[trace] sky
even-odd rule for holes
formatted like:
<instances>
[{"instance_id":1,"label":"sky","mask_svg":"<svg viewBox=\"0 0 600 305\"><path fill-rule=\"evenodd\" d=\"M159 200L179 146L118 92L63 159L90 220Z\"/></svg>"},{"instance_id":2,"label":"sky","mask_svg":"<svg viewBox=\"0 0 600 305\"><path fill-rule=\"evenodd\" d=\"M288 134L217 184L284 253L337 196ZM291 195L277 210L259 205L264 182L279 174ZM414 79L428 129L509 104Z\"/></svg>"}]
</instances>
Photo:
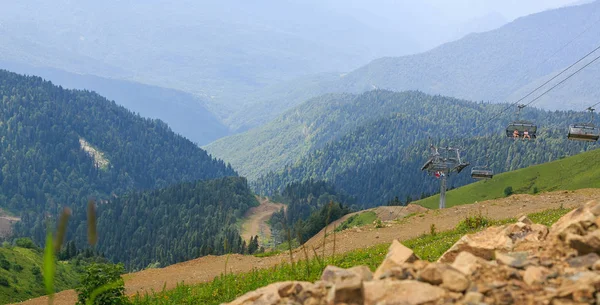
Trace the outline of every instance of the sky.
<instances>
[{"instance_id":1,"label":"sky","mask_svg":"<svg viewBox=\"0 0 600 305\"><path fill-rule=\"evenodd\" d=\"M414 39L420 43L417 49L421 51L432 48L442 43L458 39L470 32L481 32L493 29L520 17L550 9L592 1L570 0L415 0L411 1L401 0L321 0L322 5L326 5L333 11L346 14L371 27L392 33L412 34ZM401 54L388 54L397 56Z\"/></svg>"}]
</instances>

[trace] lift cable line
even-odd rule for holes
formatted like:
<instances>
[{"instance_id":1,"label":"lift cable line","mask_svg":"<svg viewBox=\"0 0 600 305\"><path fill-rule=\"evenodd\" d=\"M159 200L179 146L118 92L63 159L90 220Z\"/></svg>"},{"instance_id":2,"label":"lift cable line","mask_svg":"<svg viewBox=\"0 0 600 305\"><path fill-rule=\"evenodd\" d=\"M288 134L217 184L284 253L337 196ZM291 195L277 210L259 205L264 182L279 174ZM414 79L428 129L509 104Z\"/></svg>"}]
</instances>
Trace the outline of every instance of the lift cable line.
<instances>
[{"instance_id":1,"label":"lift cable line","mask_svg":"<svg viewBox=\"0 0 600 305\"><path fill-rule=\"evenodd\" d=\"M440 179L440 198L439 209L445 208L446 180L448 175L453 172L459 173L470 163L461 161L459 149L450 147L440 148L430 145L433 152L427 162L422 166L421 170L433 174ZM551 91L599 59L600 56L598 56L545 91L526 104L519 104L521 102L526 99L545 86L600 49L599 45L591 51L566 68L513 103L510 104L499 112L483 122L483 125L486 125L509 109L518 104L519 109L516 115L519 115L522 109L532 104ZM536 137L537 126L531 122L525 121L515 121L508 126L506 133L510 138L509 129L512 125L516 137L523 133L523 139L527 138L531 139ZM487 161L485 166L479 166L471 171L471 177L477 179L491 179L494 175ZM549 60L585 33L596 24L600 21L599 19L569 41L538 65L543 64ZM596 136L599 134L597 128L593 131L579 132L572 137L582 141L581 134L586 133ZM593 119L593 107L600 104L599 102L587 108L591 113ZM456 158L448 157L448 151L454 151L456 154ZM439 149L445 149L446 156L442 157L439 152ZM591 122L583 128L595 128ZM474 123L475 127L471 131L477 130L480 124ZM577 125L570 125L570 137L572 127L582 127ZM523 79L532 70L522 75L521 79Z\"/></svg>"},{"instance_id":2,"label":"lift cable line","mask_svg":"<svg viewBox=\"0 0 600 305\"><path fill-rule=\"evenodd\" d=\"M599 59L600 59L600 56L598 56L592 60L582 67L571 74L561 81L550 88L534 99L528 103L524 105L526 107L530 105L546 94L572 77ZM600 47L597 48L600 49Z\"/></svg>"},{"instance_id":3,"label":"lift cable line","mask_svg":"<svg viewBox=\"0 0 600 305\"><path fill-rule=\"evenodd\" d=\"M484 124L486 124L490 122L505 112L530 96L536 91L540 89L561 75L574 66L582 61L589 56L595 52L600 49L600 45L593 50L560 72L556 75L521 98L515 102L510 104L509 105L486 121ZM591 63L587 63L582 69L588 66ZM581 69L580 69L574 73L578 73ZM571 77L573 74L568 77L565 80ZM563 79L559 84L565 81ZM595 58L592 62L597 59L599 58ZM532 103L526 104L526 106ZM552 89L556 87L555 85ZM535 99L536 101L539 97ZM474 130L476 129L478 128L474 128ZM541 95L546 93L546 92Z\"/></svg>"}]
</instances>

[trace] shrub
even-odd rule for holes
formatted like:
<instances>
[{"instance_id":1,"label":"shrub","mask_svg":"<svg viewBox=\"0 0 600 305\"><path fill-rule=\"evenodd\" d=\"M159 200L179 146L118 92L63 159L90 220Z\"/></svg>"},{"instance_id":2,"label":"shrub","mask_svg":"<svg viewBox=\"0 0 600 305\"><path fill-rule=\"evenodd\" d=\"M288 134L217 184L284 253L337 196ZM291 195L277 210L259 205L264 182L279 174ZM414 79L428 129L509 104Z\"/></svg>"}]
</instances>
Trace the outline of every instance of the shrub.
<instances>
[{"instance_id":1,"label":"shrub","mask_svg":"<svg viewBox=\"0 0 600 305\"><path fill-rule=\"evenodd\" d=\"M37 266L33 266L31 270L32 274L35 275L40 275L41 273L41 269Z\"/></svg>"},{"instance_id":2,"label":"shrub","mask_svg":"<svg viewBox=\"0 0 600 305\"><path fill-rule=\"evenodd\" d=\"M15 240L15 245L22 248L34 249L38 249L37 245L29 238L19 238Z\"/></svg>"},{"instance_id":3,"label":"shrub","mask_svg":"<svg viewBox=\"0 0 600 305\"><path fill-rule=\"evenodd\" d=\"M120 275L125 272L123 265L91 263L86 269L81 279L81 284L82 286L76 289L78 296L78 305L84 305L87 301L97 289L102 289L103 291L95 297L93 304L98 305L109 305L131 304L124 294L124 282Z\"/></svg>"},{"instance_id":4,"label":"shrub","mask_svg":"<svg viewBox=\"0 0 600 305\"><path fill-rule=\"evenodd\" d=\"M437 233L436 227L434 223L433 222L430 226L430 235L435 236Z\"/></svg>"},{"instance_id":5,"label":"shrub","mask_svg":"<svg viewBox=\"0 0 600 305\"><path fill-rule=\"evenodd\" d=\"M0 262L0 268L7 270L9 270L11 266L11 263L7 260L5 259L1 259Z\"/></svg>"},{"instance_id":6,"label":"shrub","mask_svg":"<svg viewBox=\"0 0 600 305\"><path fill-rule=\"evenodd\" d=\"M513 194L513 190L512 186L507 186L504 190L505 197L507 197Z\"/></svg>"},{"instance_id":7,"label":"shrub","mask_svg":"<svg viewBox=\"0 0 600 305\"><path fill-rule=\"evenodd\" d=\"M18 272L20 272L24 269L23 266L22 266L19 264L16 263L12 265L13 270L14 270Z\"/></svg>"},{"instance_id":8,"label":"shrub","mask_svg":"<svg viewBox=\"0 0 600 305\"><path fill-rule=\"evenodd\" d=\"M10 287L10 285L7 279L3 277L0 277L0 286L9 287Z\"/></svg>"}]
</instances>

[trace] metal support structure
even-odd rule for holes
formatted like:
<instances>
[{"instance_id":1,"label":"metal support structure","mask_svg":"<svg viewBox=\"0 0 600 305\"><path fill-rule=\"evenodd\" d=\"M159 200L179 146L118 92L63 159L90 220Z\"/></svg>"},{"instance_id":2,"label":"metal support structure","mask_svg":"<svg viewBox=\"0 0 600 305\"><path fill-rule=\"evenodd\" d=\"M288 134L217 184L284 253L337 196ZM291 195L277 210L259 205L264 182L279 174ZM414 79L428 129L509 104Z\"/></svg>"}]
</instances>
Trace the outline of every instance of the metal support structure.
<instances>
[{"instance_id":1,"label":"metal support structure","mask_svg":"<svg viewBox=\"0 0 600 305\"><path fill-rule=\"evenodd\" d=\"M439 178L441 178L440 185L441 183L440 192L440 196L439 209L441 209L445 208L446 204L446 189L447 189L446 185L447 179L446 180L446 175L443 176Z\"/></svg>"},{"instance_id":2,"label":"metal support structure","mask_svg":"<svg viewBox=\"0 0 600 305\"><path fill-rule=\"evenodd\" d=\"M450 174L454 173L458 174L470 163L461 161L460 149L451 147L447 147L439 148L431 145L432 154L425 164L421 168L421 170L426 171L430 174L433 174L440 179L440 199L439 208L442 209L446 207L446 200L447 178Z\"/></svg>"}]
</instances>

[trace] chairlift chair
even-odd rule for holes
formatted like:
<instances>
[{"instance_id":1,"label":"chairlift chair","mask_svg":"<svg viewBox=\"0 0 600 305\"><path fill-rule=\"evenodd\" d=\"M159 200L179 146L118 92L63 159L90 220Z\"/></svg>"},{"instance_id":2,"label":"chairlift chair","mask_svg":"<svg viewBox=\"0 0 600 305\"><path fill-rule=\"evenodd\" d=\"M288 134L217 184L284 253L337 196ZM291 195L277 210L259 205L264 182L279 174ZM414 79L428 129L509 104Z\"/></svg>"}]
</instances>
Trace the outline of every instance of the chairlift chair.
<instances>
[{"instance_id":1,"label":"chairlift chair","mask_svg":"<svg viewBox=\"0 0 600 305\"><path fill-rule=\"evenodd\" d=\"M493 170L486 166L476 166L471 169L471 177L478 180L487 179L492 179L493 177Z\"/></svg>"},{"instance_id":2,"label":"chairlift chair","mask_svg":"<svg viewBox=\"0 0 600 305\"><path fill-rule=\"evenodd\" d=\"M600 137L600 129L592 123L593 119L593 113L594 109L590 108L586 109L591 112L592 119L589 123L578 123L569 125L569 130L567 138L570 140L579 141L593 142L597 141Z\"/></svg>"},{"instance_id":3,"label":"chairlift chair","mask_svg":"<svg viewBox=\"0 0 600 305\"><path fill-rule=\"evenodd\" d=\"M532 140L537 137L537 125L530 121L522 120L518 120L520 113L521 109L525 107L525 105L518 105L517 120L512 122L508 125L506 129L506 134L508 138L514 138L514 133L516 129L518 137L524 139L525 133L526 131Z\"/></svg>"}]
</instances>

